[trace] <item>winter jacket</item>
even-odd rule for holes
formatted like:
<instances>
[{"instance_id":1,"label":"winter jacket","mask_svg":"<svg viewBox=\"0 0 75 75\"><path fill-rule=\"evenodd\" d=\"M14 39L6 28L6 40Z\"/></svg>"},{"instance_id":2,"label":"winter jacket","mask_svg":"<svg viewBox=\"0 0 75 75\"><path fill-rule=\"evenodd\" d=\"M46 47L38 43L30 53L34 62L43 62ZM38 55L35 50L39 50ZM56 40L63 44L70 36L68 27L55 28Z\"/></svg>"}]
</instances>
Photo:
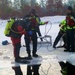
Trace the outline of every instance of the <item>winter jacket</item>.
<instances>
[{"instance_id":1,"label":"winter jacket","mask_svg":"<svg viewBox=\"0 0 75 75\"><path fill-rule=\"evenodd\" d=\"M61 27L60 30L65 32L66 30L66 20L63 20L60 24Z\"/></svg>"},{"instance_id":2,"label":"winter jacket","mask_svg":"<svg viewBox=\"0 0 75 75\"><path fill-rule=\"evenodd\" d=\"M36 30L37 26L42 25L46 24L44 23L46 22L41 22L40 18L36 15L32 16L29 14L27 15L23 18L24 20L29 19L31 23L30 22L30 26L29 30Z\"/></svg>"}]
</instances>

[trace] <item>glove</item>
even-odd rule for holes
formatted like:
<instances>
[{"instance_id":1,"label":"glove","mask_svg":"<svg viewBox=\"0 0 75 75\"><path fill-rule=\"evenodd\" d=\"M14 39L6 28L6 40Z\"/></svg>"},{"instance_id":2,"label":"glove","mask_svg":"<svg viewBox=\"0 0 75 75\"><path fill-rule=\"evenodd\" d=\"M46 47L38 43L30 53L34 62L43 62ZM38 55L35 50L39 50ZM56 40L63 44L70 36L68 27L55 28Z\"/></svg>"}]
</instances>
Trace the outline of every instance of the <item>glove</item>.
<instances>
[{"instance_id":1,"label":"glove","mask_svg":"<svg viewBox=\"0 0 75 75\"><path fill-rule=\"evenodd\" d=\"M47 22L49 21L45 22L45 24L49 23Z\"/></svg>"},{"instance_id":2,"label":"glove","mask_svg":"<svg viewBox=\"0 0 75 75\"><path fill-rule=\"evenodd\" d=\"M32 35L32 31L29 31L28 34L31 35Z\"/></svg>"}]
</instances>

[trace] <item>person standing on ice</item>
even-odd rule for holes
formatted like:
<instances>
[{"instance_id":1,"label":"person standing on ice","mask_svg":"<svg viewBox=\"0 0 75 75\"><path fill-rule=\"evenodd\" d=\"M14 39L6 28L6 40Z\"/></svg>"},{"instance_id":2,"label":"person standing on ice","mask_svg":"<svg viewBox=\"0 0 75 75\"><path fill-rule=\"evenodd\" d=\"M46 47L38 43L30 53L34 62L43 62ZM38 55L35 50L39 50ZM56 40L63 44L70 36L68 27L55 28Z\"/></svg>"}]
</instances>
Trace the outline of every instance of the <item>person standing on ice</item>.
<instances>
[{"instance_id":1,"label":"person standing on ice","mask_svg":"<svg viewBox=\"0 0 75 75\"><path fill-rule=\"evenodd\" d=\"M42 25L41 24L43 25L49 23L47 22L40 22L38 16L36 15L36 11L37 10L33 9L29 12L30 13L23 18L25 21L26 19L30 20L30 25L27 25L27 32L28 30L31 34L31 35L26 34L24 38L25 40L26 46L26 50L28 54L28 58L31 58L31 54L30 45L30 39L31 39L33 44L33 48L32 53L33 57L38 57L37 53L36 55L37 49L37 31L38 33L37 29L38 25ZM38 30L39 30L39 29L38 28ZM32 32L33 33L31 33L31 32Z\"/></svg>"},{"instance_id":2,"label":"person standing on ice","mask_svg":"<svg viewBox=\"0 0 75 75\"><path fill-rule=\"evenodd\" d=\"M14 57L16 62L19 62L21 58L19 55L20 54L20 48L21 48L21 38L23 34L26 34L27 33L25 29L26 27L25 27L25 22L23 20L15 20L15 17L12 17L8 22L6 26L4 33L5 35L11 38L12 44L13 45L14 49L13 49ZM11 24L13 24L11 25ZM8 33L8 32L10 32ZM13 21L14 21L14 22ZM13 22L13 23L12 22ZM11 26L11 27L10 27ZM6 34L7 34L7 35ZM10 34L10 35L9 35Z\"/></svg>"},{"instance_id":3,"label":"person standing on ice","mask_svg":"<svg viewBox=\"0 0 75 75\"><path fill-rule=\"evenodd\" d=\"M65 51L74 52L75 50L74 46L75 42L75 36L74 38L75 34L75 13L73 12L73 8L70 6L69 5L67 9L66 22L66 33L67 45L67 49L63 51Z\"/></svg>"}]
</instances>

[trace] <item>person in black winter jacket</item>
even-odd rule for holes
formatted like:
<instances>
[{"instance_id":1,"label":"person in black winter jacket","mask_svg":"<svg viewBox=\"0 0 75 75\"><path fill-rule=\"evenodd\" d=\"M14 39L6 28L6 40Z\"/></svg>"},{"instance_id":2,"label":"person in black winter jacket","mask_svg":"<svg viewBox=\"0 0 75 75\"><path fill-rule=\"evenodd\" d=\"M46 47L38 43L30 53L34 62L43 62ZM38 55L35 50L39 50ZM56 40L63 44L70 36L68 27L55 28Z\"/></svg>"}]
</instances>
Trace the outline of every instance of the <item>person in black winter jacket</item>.
<instances>
[{"instance_id":1,"label":"person in black winter jacket","mask_svg":"<svg viewBox=\"0 0 75 75\"><path fill-rule=\"evenodd\" d=\"M30 35L26 34L28 35L25 35L24 39L25 39L26 46L26 50L28 55L28 58L31 59L31 55L30 44L31 40L33 45L32 56L34 57L38 57L37 53L36 55L37 49L37 33L39 32L40 33L39 28L39 25L43 24L42 25L49 23L47 22L41 22L40 23L39 18L36 14L36 13L35 9L33 9L29 12L30 13L23 18L25 20L29 20L31 22L27 22L31 24L27 24L27 30L25 31L29 31L27 32L31 34ZM40 37L41 35L39 33Z\"/></svg>"}]
</instances>

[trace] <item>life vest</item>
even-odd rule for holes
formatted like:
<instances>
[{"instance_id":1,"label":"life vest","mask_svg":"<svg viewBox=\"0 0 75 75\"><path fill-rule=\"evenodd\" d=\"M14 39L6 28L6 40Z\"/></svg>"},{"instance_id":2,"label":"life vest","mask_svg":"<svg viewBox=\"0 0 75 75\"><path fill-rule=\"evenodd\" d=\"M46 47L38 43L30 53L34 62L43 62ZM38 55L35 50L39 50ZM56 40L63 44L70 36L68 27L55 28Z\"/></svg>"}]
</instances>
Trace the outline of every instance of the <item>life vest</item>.
<instances>
[{"instance_id":1,"label":"life vest","mask_svg":"<svg viewBox=\"0 0 75 75\"><path fill-rule=\"evenodd\" d=\"M30 16L31 25L31 29L34 30L35 30L38 24L38 18L35 16L31 17Z\"/></svg>"},{"instance_id":2,"label":"life vest","mask_svg":"<svg viewBox=\"0 0 75 75\"><path fill-rule=\"evenodd\" d=\"M74 27L75 25L75 20L73 16L67 16L66 19L67 25L70 27Z\"/></svg>"},{"instance_id":3,"label":"life vest","mask_svg":"<svg viewBox=\"0 0 75 75\"><path fill-rule=\"evenodd\" d=\"M38 16L34 16L28 15L24 18L24 20L26 23L25 27L26 25L26 31L36 30L39 25L44 25L45 23L46 22L41 22L40 18Z\"/></svg>"}]
</instances>

